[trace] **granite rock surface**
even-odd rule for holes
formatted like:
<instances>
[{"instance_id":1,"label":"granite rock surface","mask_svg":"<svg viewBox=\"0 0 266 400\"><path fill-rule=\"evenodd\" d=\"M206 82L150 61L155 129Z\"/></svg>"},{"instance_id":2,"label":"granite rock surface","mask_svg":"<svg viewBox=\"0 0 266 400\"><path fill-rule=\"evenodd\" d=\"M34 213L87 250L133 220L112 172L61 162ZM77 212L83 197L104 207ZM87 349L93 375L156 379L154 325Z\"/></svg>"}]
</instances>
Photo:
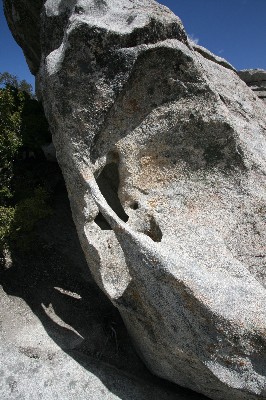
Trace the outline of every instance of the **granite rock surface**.
<instances>
[{"instance_id":1,"label":"granite rock surface","mask_svg":"<svg viewBox=\"0 0 266 400\"><path fill-rule=\"evenodd\" d=\"M214 54L204 47L197 44L192 41L190 41L190 43L194 49L195 50L200 53L203 57L212 61L216 63L234 71L236 71L234 67L226 60L225 59Z\"/></svg>"},{"instance_id":2,"label":"granite rock surface","mask_svg":"<svg viewBox=\"0 0 266 400\"><path fill-rule=\"evenodd\" d=\"M241 79L254 91L256 95L260 98L266 103L266 71L261 69L252 69L250 70L242 70L238 71L238 74Z\"/></svg>"},{"instance_id":3,"label":"granite rock surface","mask_svg":"<svg viewBox=\"0 0 266 400\"><path fill-rule=\"evenodd\" d=\"M266 123L265 106L232 69L192 46L179 19L165 7L152 0L56 1L46 0L36 24L39 28L41 56L34 66L39 96L50 124L58 160L65 178L73 216L82 247L95 280L119 310L138 351L147 366L154 374L218 400L266 400L266 289L265 253L266 235L265 226L266 196ZM10 28L16 32L16 22L10 12L11 4L20 18L15 1L4 0ZM25 37L20 43L28 55L30 45ZM25 6L29 13L33 2L28 1Z\"/></svg>"}]
</instances>

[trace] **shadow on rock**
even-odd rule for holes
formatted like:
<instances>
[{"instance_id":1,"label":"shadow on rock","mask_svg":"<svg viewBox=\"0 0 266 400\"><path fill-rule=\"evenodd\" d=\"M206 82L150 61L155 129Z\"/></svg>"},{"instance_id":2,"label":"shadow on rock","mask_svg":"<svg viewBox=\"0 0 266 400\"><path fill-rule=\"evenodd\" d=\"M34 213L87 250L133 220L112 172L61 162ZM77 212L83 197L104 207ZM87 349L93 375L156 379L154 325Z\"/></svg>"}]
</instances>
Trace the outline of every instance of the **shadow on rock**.
<instances>
[{"instance_id":1,"label":"shadow on rock","mask_svg":"<svg viewBox=\"0 0 266 400\"><path fill-rule=\"evenodd\" d=\"M107 376L104 372L99 375L99 366L109 366L120 371L122 375L130 376L135 380L158 387L170 396L181 400L190 399L204 399L205 397L174 385L154 376L149 372L136 353L134 349L122 320L117 310L95 284L91 276L82 252L71 216L67 195L62 179L55 193L54 214L42 221L37 230L37 236L34 248L30 253L20 254L14 250L12 254L12 263L11 267L1 272L0 281L7 296L15 296L23 299L40 321L48 334L59 347L85 368L97 376L109 390L123 400L131 399L132 395L128 396L115 385L109 381Z\"/></svg>"}]
</instances>

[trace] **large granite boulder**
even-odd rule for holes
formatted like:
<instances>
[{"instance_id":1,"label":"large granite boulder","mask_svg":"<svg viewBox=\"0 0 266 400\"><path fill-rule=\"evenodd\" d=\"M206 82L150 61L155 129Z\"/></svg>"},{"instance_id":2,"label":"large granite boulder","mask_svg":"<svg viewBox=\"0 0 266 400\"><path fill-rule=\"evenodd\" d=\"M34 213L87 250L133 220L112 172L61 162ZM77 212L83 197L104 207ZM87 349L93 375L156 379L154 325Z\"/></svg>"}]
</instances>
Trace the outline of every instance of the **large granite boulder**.
<instances>
[{"instance_id":1,"label":"large granite boulder","mask_svg":"<svg viewBox=\"0 0 266 400\"><path fill-rule=\"evenodd\" d=\"M180 20L166 8L151 0L47 0L35 25L40 27L41 60L35 65L39 97L42 101L51 127L58 160L66 181L73 216L84 252L95 280L119 310L140 355L153 373L218 400L245 400L266 399L266 289L265 251L266 237L265 223L266 199L266 118L264 105L232 69L193 47L187 38ZM12 19L14 14L19 20L19 1L5 0L6 14L11 27L16 33L16 22ZM27 29L22 43L26 55L28 51ZM23 6L30 12L33 0Z\"/></svg>"}]
</instances>

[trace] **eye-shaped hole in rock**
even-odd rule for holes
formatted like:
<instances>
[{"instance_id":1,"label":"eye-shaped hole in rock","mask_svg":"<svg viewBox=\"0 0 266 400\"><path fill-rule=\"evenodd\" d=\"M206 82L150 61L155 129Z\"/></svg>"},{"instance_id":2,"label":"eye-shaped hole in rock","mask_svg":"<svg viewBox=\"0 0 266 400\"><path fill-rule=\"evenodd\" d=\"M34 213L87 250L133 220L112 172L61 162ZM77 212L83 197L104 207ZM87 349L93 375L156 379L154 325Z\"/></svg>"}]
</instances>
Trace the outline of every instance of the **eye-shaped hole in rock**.
<instances>
[{"instance_id":1,"label":"eye-shaped hole in rock","mask_svg":"<svg viewBox=\"0 0 266 400\"><path fill-rule=\"evenodd\" d=\"M149 223L150 221L150 225L143 233L150 237L154 242L161 242L162 238L162 232L158 224L154 218L155 217L151 217Z\"/></svg>"},{"instance_id":2,"label":"eye-shaped hole in rock","mask_svg":"<svg viewBox=\"0 0 266 400\"><path fill-rule=\"evenodd\" d=\"M75 6L74 11L76 14L84 14L85 12L84 8L80 6Z\"/></svg>"},{"instance_id":3,"label":"eye-shaped hole in rock","mask_svg":"<svg viewBox=\"0 0 266 400\"><path fill-rule=\"evenodd\" d=\"M118 196L119 182L119 176L118 165L113 162L106 165L101 172L96 181L102 194L106 200L108 204L122 221L127 222L129 217L125 212L122 206ZM102 230L112 230L109 224L101 213L99 212L94 221Z\"/></svg>"},{"instance_id":4,"label":"eye-shaped hole in rock","mask_svg":"<svg viewBox=\"0 0 266 400\"><path fill-rule=\"evenodd\" d=\"M138 202L135 202L131 204L130 207L131 209L136 210L140 207L139 206Z\"/></svg>"}]
</instances>

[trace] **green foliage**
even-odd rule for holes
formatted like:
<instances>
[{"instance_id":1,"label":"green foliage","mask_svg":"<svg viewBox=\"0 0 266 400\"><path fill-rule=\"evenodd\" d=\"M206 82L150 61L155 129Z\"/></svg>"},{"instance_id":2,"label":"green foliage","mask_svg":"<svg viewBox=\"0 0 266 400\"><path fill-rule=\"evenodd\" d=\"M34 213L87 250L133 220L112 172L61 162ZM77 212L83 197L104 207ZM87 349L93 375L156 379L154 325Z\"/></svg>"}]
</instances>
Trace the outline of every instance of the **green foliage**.
<instances>
[{"instance_id":1,"label":"green foliage","mask_svg":"<svg viewBox=\"0 0 266 400\"><path fill-rule=\"evenodd\" d=\"M11 75L11 74L7 72L2 72L4 73L0 73L0 87L7 87L9 86L15 88L20 91L23 92L27 93L29 96L33 97L33 92L32 85L27 82L25 81L27 80L22 80L20 81L15 75Z\"/></svg>"},{"instance_id":2,"label":"green foliage","mask_svg":"<svg viewBox=\"0 0 266 400\"><path fill-rule=\"evenodd\" d=\"M52 214L52 209L49 204L50 193L43 187L39 187L34 190L31 196L24 199L19 202L13 207L0 207L0 251L2 252L4 248L11 245L15 245L20 250L26 251L30 249L34 240L35 240L34 229L39 221Z\"/></svg>"},{"instance_id":3,"label":"green foliage","mask_svg":"<svg viewBox=\"0 0 266 400\"><path fill-rule=\"evenodd\" d=\"M22 143L20 136L20 131L22 120L21 116L23 105L23 94L14 95L13 89L9 87L5 89L0 89L0 149L1 167L6 165L9 161L13 159Z\"/></svg>"},{"instance_id":4,"label":"green foliage","mask_svg":"<svg viewBox=\"0 0 266 400\"><path fill-rule=\"evenodd\" d=\"M35 227L38 221L51 213L51 208L49 204L49 192L45 186L45 175L43 169L43 156L41 150L41 145L51 140L47 123L41 105L33 98L31 85L24 81L19 81L16 77L6 72L0 74L0 252L11 245L15 245L26 250L33 241ZM25 153L30 151L34 152L35 156L34 162L24 157Z\"/></svg>"},{"instance_id":5,"label":"green foliage","mask_svg":"<svg viewBox=\"0 0 266 400\"><path fill-rule=\"evenodd\" d=\"M41 219L51 214L51 208L47 204L49 198L49 194L46 189L42 187L37 187L34 191L33 195L21 201L17 204L15 208L14 219L12 228L16 233L20 232L28 232L32 231L37 222Z\"/></svg>"},{"instance_id":6,"label":"green foliage","mask_svg":"<svg viewBox=\"0 0 266 400\"><path fill-rule=\"evenodd\" d=\"M14 219L15 209L12 207L8 207L0 206L0 253L2 253L4 248L6 247L6 245L7 241L10 236L11 232L11 226Z\"/></svg>"},{"instance_id":7,"label":"green foliage","mask_svg":"<svg viewBox=\"0 0 266 400\"><path fill-rule=\"evenodd\" d=\"M43 187L37 187L31 196L24 199L19 202L15 207L13 217L8 233L8 237L9 241L16 243L17 247L21 250L25 251L30 249L35 239L34 229L39 221L44 218L52 214L52 209L49 204L49 200L50 196L49 192Z\"/></svg>"},{"instance_id":8,"label":"green foliage","mask_svg":"<svg viewBox=\"0 0 266 400\"><path fill-rule=\"evenodd\" d=\"M6 200L10 198L11 194L11 181L13 174L13 162L15 157L18 153L19 148L22 146L21 130L22 122L21 116L23 107L24 97L23 93L19 93L10 87L0 89L0 171L1 175L0 184L0 204L6 203Z\"/></svg>"},{"instance_id":9,"label":"green foliage","mask_svg":"<svg viewBox=\"0 0 266 400\"><path fill-rule=\"evenodd\" d=\"M13 135L13 139L18 141L14 156L21 145L28 148L33 151L38 151L43 144L51 141L51 136L48 125L42 106L35 98L32 92L32 86L24 80L19 81L17 77L6 72L0 74L0 91L1 95L0 104L0 120L1 126L9 126ZM9 143L4 147L7 151L11 148ZM2 137L2 133L0 130L0 134Z\"/></svg>"}]
</instances>

